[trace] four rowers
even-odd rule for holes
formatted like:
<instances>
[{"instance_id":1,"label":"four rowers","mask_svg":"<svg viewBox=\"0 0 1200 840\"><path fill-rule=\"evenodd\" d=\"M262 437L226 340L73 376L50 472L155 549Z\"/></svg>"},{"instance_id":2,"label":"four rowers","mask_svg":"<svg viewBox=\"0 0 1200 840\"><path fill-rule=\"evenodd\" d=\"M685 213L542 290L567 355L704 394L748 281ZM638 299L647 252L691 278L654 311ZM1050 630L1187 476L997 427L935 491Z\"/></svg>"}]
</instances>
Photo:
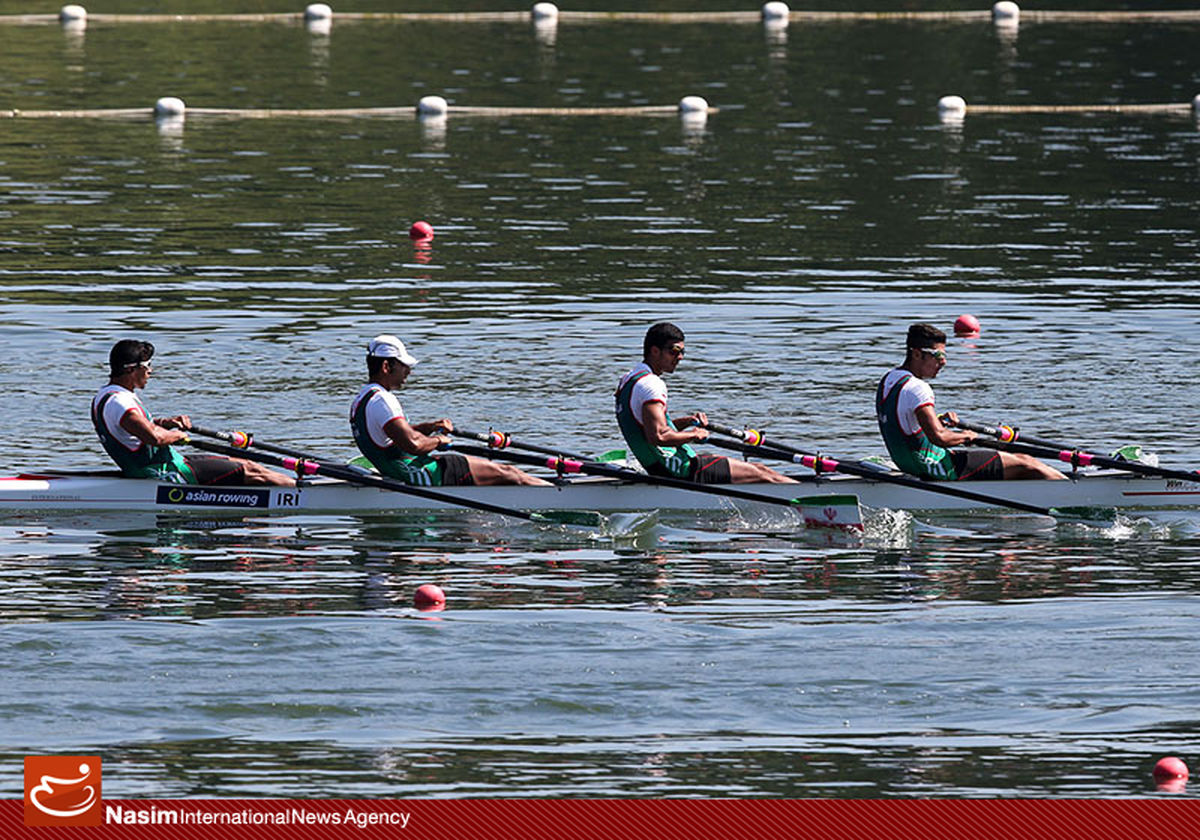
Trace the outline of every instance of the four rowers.
<instances>
[{"instance_id":1,"label":"four rowers","mask_svg":"<svg viewBox=\"0 0 1200 840\"><path fill-rule=\"evenodd\" d=\"M950 412L945 425L934 410L934 394L928 382L946 365L946 335L929 324L914 324L908 331L905 361L882 378L876 393L878 424L889 453L901 471L930 480L966 480L1032 478L1063 479L1065 475L1028 455L990 450L953 448L972 442L975 433L952 429L958 418ZM549 482L504 463L448 451L454 426L449 418L410 424L394 392L404 384L418 362L394 335L379 335L368 344L366 359L368 379L350 405L350 429L361 452L381 474L415 486L444 486L512 484L550 486ZM672 323L660 322L650 327L643 341L643 361L621 378L615 394L616 421L629 449L649 474L707 484L791 482L795 480L761 464L695 451L692 445L708 439L707 419L703 411L672 419L667 411L667 389L662 377L675 371L685 353L685 333ZM97 393L92 406L93 421L104 448L127 476L197 484L292 484L292 478L251 461L208 455L181 455L170 444L186 442L191 424L187 415L153 420L135 392L148 382L154 348L146 341L122 340L110 352L111 381Z\"/></svg>"}]
</instances>

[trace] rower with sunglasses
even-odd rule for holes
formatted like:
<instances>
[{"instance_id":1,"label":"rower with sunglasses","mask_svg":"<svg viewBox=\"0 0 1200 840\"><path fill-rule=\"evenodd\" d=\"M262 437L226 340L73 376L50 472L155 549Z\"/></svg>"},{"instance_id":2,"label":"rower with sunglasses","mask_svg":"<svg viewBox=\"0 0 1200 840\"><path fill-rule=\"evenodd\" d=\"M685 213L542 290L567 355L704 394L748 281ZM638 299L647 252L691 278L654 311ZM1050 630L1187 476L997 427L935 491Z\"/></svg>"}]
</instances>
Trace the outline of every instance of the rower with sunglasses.
<instances>
[{"instance_id":1,"label":"rower with sunglasses","mask_svg":"<svg viewBox=\"0 0 1200 840\"><path fill-rule=\"evenodd\" d=\"M136 392L145 388L153 371L154 346L148 341L125 339L115 343L109 354L110 380L94 397L91 410L93 424L105 450L127 477L148 478L180 484L223 485L229 486L258 485L294 486L294 479L256 462L207 454L182 454L171 445L187 441L191 422L187 415L153 419L146 410Z\"/></svg>"},{"instance_id":2,"label":"rower with sunglasses","mask_svg":"<svg viewBox=\"0 0 1200 840\"><path fill-rule=\"evenodd\" d=\"M690 445L708 439L707 416L701 412L672 420L667 413L667 388L661 376L675 371L685 352L684 332L672 323L660 322L650 327L643 341L643 361L622 378L614 395L617 421L629 449L650 475L689 480L704 484L752 483L759 482L782 483L794 480L763 465L716 455L696 453Z\"/></svg>"},{"instance_id":3,"label":"rower with sunglasses","mask_svg":"<svg viewBox=\"0 0 1200 840\"><path fill-rule=\"evenodd\" d=\"M916 323L908 329L905 362L888 372L881 380L877 389L876 404L879 427L890 455L903 472L919 477L936 480L990 480L1030 478L1065 479L1061 472L1028 455L994 450L951 448L968 444L977 437L974 432L957 430L944 425L934 408L934 392L926 380L932 380L947 363L945 333L930 324ZM957 417L953 411L946 414L951 426L957 424Z\"/></svg>"}]
</instances>

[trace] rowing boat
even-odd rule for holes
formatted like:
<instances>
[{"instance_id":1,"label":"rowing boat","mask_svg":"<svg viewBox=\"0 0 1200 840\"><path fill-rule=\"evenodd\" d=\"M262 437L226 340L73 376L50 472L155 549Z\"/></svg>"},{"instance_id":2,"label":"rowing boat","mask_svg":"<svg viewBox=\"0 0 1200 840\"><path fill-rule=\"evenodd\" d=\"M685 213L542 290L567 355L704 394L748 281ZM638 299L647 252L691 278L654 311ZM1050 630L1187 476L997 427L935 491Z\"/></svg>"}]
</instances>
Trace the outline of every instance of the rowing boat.
<instances>
[{"instance_id":1,"label":"rowing boat","mask_svg":"<svg viewBox=\"0 0 1200 840\"><path fill-rule=\"evenodd\" d=\"M267 513L404 511L455 508L447 503L331 479L304 480L295 488L265 487L212 487L164 483L149 479L124 478L111 471L97 472L49 472L0 478L0 513L49 510L176 511L198 510ZM717 510L755 506L751 503L691 491L600 477L573 477L560 480L555 487L503 486L438 488L443 492L467 501L486 502L529 511L587 510L610 511L657 510ZM1200 507L1200 482L1138 476L1114 470L1082 471L1068 481L983 481L966 483L971 489L1006 500L1015 500L1048 508L1088 507L1143 508ZM752 484L738 487L783 499L805 496L857 496L862 506L914 511L957 510L988 507L972 501L867 478L840 475L804 476L795 484Z\"/></svg>"}]
</instances>

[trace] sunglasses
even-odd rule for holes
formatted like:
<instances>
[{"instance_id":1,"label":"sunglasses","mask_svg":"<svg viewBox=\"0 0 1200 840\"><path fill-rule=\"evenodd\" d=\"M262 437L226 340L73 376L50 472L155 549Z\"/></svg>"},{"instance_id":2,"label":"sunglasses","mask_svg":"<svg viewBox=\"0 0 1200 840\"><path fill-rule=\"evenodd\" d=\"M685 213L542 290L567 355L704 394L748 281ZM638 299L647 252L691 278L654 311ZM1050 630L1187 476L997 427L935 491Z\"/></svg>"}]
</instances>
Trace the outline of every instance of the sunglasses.
<instances>
[{"instance_id":1,"label":"sunglasses","mask_svg":"<svg viewBox=\"0 0 1200 840\"><path fill-rule=\"evenodd\" d=\"M128 371L139 367L146 369L148 373L154 371L151 362L145 360L127 364L125 367Z\"/></svg>"},{"instance_id":2,"label":"sunglasses","mask_svg":"<svg viewBox=\"0 0 1200 840\"><path fill-rule=\"evenodd\" d=\"M939 361L944 362L946 361L947 357L945 350L936 350L928 348L917 348L924 354Z\"/></svg>"},{"instance_id":3,"label":"sunglasses","mask_svg":"<svg viewBox=\"0 0 1200 840\"><path fill-rule=\"evenodd\" d=\"M674 357L681 357L685 355L685 347L665 347L662 348L664 352Z\"/></svg>"}]
</instances>

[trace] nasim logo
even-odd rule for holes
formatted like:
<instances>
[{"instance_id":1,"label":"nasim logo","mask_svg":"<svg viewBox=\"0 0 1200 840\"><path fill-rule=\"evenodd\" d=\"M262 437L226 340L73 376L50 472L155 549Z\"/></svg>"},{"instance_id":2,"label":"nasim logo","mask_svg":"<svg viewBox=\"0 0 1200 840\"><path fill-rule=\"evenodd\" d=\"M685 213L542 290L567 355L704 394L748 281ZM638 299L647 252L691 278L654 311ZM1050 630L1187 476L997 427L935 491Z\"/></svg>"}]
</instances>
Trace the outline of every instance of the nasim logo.
<instances>
[{"instance_id":1,"label":"nasim logo","mask_svg":"<svg viewBox=\"0 0 1200 840\"><path fill-rule=\"evenodd\" d=\"M102 824L103 813L101 799L101 758L97 756L26 756L24 760L24 784L25 788L24 821L26 826L97 826Z\"/></svg>"}]
</instances>

